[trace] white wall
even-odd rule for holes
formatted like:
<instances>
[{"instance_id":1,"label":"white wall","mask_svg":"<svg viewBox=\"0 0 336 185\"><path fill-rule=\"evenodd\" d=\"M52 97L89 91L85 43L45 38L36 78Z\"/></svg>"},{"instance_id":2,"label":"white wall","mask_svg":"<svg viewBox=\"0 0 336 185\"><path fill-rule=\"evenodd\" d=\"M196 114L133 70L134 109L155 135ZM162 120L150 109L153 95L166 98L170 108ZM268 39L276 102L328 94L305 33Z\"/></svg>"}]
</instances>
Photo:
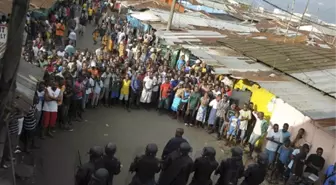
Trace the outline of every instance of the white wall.
<instances>
[{"instance_id":1,"label":"white wall","mask_svg":"<svg viewBox=\"0 0 336 185\"><path fill-rule=\"evenodd\" d=\"M277 98L273 111L271 119L272 124L278 123L281 129L284 123L288 123L290 127L289 131L293 134L291 140L293 140L297 133L300 128L304 128L306 131L306 135L305 137L306 141L310 143L312 147L310 151L311 153L315 153L318 147L322 147L324 150L323 156L326 161L325 167L329 166L330 164L334 164L336 160L336 156L335 143L336 139L331 135L323 130L322 130L317 126L315 126L313 121L309 117L305 116L299 111L290 105L286 103L281 99Z\"/></svg>"}]
</instances>

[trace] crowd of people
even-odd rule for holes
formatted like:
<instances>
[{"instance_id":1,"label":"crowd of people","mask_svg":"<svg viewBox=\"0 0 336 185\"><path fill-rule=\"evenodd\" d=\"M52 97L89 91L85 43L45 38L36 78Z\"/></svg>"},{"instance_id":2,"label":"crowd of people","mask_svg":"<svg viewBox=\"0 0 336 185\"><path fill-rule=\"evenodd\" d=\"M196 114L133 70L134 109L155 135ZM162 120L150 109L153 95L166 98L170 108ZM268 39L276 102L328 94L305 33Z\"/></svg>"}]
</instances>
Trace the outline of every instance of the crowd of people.
<instances>
[{"instance_id":1,"label":"crowd of people","mask_svg":"<svg viewBox=\"0 0 336 185\"><path fill-rule=\"evenodd\" d=\"M43 81L39 82L31 109L26 115L18 108L9 125L12 144L18 153L22 150L18 146L18 135L22 135L24 143L24 151L29 152L31 148L35 148L35 138L37 131L42 140L46 136L53 137L56 127L68 131L73 131L73 122L82 121L84 110L122 105L128 113L133 109L156 109L159 114L167 114L188 126L206 130L209 134L216 133L218 140L225 140L225 144L229 146L240 147L248 146L248 156L252 157L255 147L261 145L261 140L266 139L266 147L262 153L263 159L266 155L270 174L270 181L275 184L280 178L286 181L291 177L301 177L304 171L318 175L324 166L323 149L319 147L316 154L312 154L306 159L310 146L305 140L305 129L300 129L295 139L291 141L291 134L288 130L289 126L286 122L280 130L278 124L270 124L265 118L263 112L258 112L252 103L247 102L240 108L236 100L231 98L235 81L229 76L212 74L213 69L200 60L190 61L187 55L181 54L175 66L170 65L171 55L169 51L165 52L157 45L155 30L144 32L135 28L128 22L117 15L109 11L107 2L101 1L86 1L80 6L70 1L63 1L45 18L37 19L27 15L25 48L23 54L27 62L42 68L46 72ZM77 40L83 36L89 23L95 26L92 36L93 43L101 46L94 51L77 49ZM335 179L334 171L328 169L327 174L328 180ZM0 166L6 167L4 157ZM9 18L1 17L5 21ZM7 151L4 156L9 156ZM76 17L78 11L80 16Z\"/></svg>"}]
</instances>

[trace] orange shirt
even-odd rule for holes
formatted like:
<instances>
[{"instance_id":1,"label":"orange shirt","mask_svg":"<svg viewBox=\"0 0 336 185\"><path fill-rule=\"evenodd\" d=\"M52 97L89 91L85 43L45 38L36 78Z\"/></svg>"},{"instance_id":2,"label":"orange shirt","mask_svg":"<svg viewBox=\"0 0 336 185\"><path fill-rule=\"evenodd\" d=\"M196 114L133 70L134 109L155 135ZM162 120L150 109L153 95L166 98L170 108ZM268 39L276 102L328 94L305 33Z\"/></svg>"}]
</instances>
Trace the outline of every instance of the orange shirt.
<instances>
[{"instance_id":1,"label":"orange shirt","mask_svg":"<svg viewBox=\"0 0 336 185\"><path fill-rule=\"evenodd\" d=\"M171 86L170 83L163 83L160 87L161 94L162 98L166 98L170 95L168 93L169 91Z\"/></svg>"}]
</instances>

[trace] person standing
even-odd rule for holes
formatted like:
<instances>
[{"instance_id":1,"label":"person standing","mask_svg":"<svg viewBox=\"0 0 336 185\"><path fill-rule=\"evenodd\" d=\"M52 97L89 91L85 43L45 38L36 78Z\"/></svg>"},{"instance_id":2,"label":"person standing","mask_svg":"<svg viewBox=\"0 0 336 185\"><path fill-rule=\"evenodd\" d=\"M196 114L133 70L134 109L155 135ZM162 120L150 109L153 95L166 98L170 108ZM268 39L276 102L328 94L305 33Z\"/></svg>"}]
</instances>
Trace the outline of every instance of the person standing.
<instances>
[{"instance_id":1,"label":"person standing","mask_svg":"<svg viewBox=\"0 0 336 185\"><path fill-rule=\"evenodd\" d=\"M65 29L65 25L63 24L63 20L61 19L56 25L56 34L55 32L56 38L56 43L61 46L63 46L63 40Z\"/></svg>"},{"instance_id":2,"label":"person standing","mask_svg":"<svg viewBox=\"0 0 336 185\"><path fill-rule=\"evenodd\" d=\"M175 151L180 147L181 143L187 142L187 140L183 138L184 130L183 128L178 128L175 133L175 137L172 138L168 141L163 150L161 158L163 160L165 160L169 154Z\"/></svg>"},{"instance_id":3,"label":"person standing","mask_svg":"<svg viewBox=\"0 0 336 185\"><path fill-rule=\"evenodd\" d=\"M109 97L111 92L112 78L111 69L109 66L106 71L103 73L101 77L103 81L104 85L104 103L106 107L109 105L110 99Z\"/></svg>"},{"instance_id":4,"label":"person standing","mask_svg":"<svg viewBox=\"0 0 336 185\"><path fill-rule=\"evenodd\" d=\"M151 103L151 99L153 87L153 74L151 73L149 73L148 76L145 77L143 81L143 90L141 94L140 101L142 103L149 105ZM147 108L149 108L148 106Z\"/></svg>"},{"instance_id":5,"label":"person standing","mask_svg":"<svg viewBox=\"0 0 336 185\"><path fill-rule=\"evenodd\" d=\"M112 143L108 143L105 147L105 156L104 154L102 161L103 159L104 168L108 170L109 174L108 183L108 185L112 185L113 183L113 179L114 175L118 175L120 173L121 169L121 164L119 160L115 157L115 154L117 149L116 145Z\"/></svg>"},{"instance_id":6,"label":"person standing","mask_svg":"<svg viewBox=\"0 0 336 185\"><path fill-rule=\"evenodd\" d=\"M210 99L208 93L206 92L200 100L200 102L197 109L198 110L196 116L196 126L199 127L199 126L203 127L205 123L206 119L206 115L208 106Z\"/></svg>"},{"instance_id":7,"label":"person standing","mask_svg":"<svg viewBox=\"0 0 336 185\"><path fill-rule=\"evenodd\" d=\"M202 156L196 159L194 163L193 170L194 174L191 183L188 185L210 185L212 184L211 175L217 168L218 167L218 163L215 158L216 154L216 150L212 147L204 147Z\"/></svg>"},{"instance_id":8,"label":"person standing","mask_svg":"<svg viewBox=\"0 0 336 185\"><path fill-rule=\"evenodd\" d=\"M130 166L129 170L131 173L135 172L135 174L130 184L128 185L144 185L142 184L151 185L155 185L155 174L159 172L161 168L160 167L160 163L159 159L156 158L156 153L157 155L158 148L156 144L148 144L146 147L145 155L139 156L136 157Z\"/></svg>"},{"instance_id":9,"label":"person standing","mask_svg":"<svg viewBox=\"0 0 336 185\"><path fill-rule=\"evenodd\" d=\"M276 152L278 148L279 143L280 145L281 133L279 132L279 128L278 124L274 124L273 127L268 133L266 137L267 142L265 148L265 152L268 157L268 162L271 166L274 161L275 155L276 157Z\"/></svg>"},{"instance_id":10,"label":"person standing","mask_svg":"<svg viewBox=\"0 0 336 185\"><path fill-rule=\"evenodd\" d=\"M248 104L245 103L243 109L242 108L239 112L240 114L239 116L240 122L239 131L240 133L240 137L239 142L243 141L244 137L245 139L245 134L247 130L248 124L248 123L251 119L251 112L248 108Z\"/></svg>"},{"instance_id":11,"label":"person standing","mask_svg":"<svg viewBox=\"0 0 336 185\"><path fill-rule=\"evenodd\" d=\"M256 118L256 122L251 135L249 139L249 157L252 158L253 150L254 152L255 145L259 138L267 132L268 124L266 120L264 118L264 113L262 112L253 112L253 114Z\"/></svg>"},{"instance_id":12,"label":"person standing","mask_svg":"<svg viewBox=\"0 0 336 185\"><path fill-rule=\"evenodd\" d=\"M35 114L37 110L37 106L39 99L39 98L36 92L33 99L33 104L30 108L28 112L24 117L23 123L24 135L24 151L28 153L29 153L31 148L39 148L36 146L35 139L35 133L37 125L37 121L36 116ZM30 144L31 142L31 146L29 146Z\"/></svg>"},{"instance_id":13,"label":"person standing","mask_svg":"<svg viewBox=\"0 0 336 185\"><path fill-rule=\"evenodd\" d=\"M75 175L75 184L78 185L88 185L90 181L92 176L96 170L102 168L103 166L102 167L100 163L102 160L103 152L103 148L99 146L95 146L91 148L90 147L89 156L89 161L78 168L78 169ZM110 176L109 175L107 170L107 174L106 177Z\"/></svg>"},{"instance_id":14,"label":"person standing","mask_svg":"<svg viewBox=\"0 0 336 185\"><path fill-rule=\"evenodd\" d=\"M91 105L94 109L95 108L98 106L100 94L101 92L102 87L103 89L103 83L100 78L101 77L96 77L95 82L93 93L93 95Z\"/></svg>"},{"instance_id":15,"label":"person standing","mask_svg":"<svg viewBox=\"0 0 336 185\"><path fill-rule=\"evenodd\" d=\"M162 166L162 171L160 175L160 177L157 184L160 185L186 185L188 181L189 177L189 176L192 172L193 168L193 160L190 158L189 153L190 153L192 149L190 145L186 142L182 142L184 143L181 143L179 149L175 151L168 155L168 157L163 161Z\"/></svg>"},{"instance_id":16,"label":"person standing","mask_svg":"<svg viewBox=\"0 0 336 185\"><path fill-rule=\"evenodd\" d=\"M46 132L48 136L53 137L53 136L51 133L51 131L55 126L57 118L58 107L58 103L56 103L60 100L61 92L61 91L57 86L56 82L52 81L50 84L50 86L46 88L45 93L45 99L43 107L43 118L42 123L43 121L43 128L42 137L43 139Z\"/></svg>"},{"instance_id":17,"label":"person standing","mask_svg":"<svg viewBox=\"0 0 336 185\"><path fill-rule=\"evenodd\" d=\"M260 153L262 154L259 154L257 159L257 163L251 164L250 164L244 172L243 176L244 178L243 182L239 185L260 185L264 180L267 173L268 159L267 155L264 153Z\"/></svg>"},{"instance_id":18,"label":"person standing","mask_svg":"<svg viewBox=\"0 0 336 185\"><path fill-rule=\"evenodd\" d=\"M209 114L208 123L209 128L207 129L209 129L209 133L214 133L215 131L215 126L214 126L216 118L217 106L221 99L221 95L219 94L218 94L215 99L212 100L209 105L211 108L211 110Z\"/></svg>"},{"instance_id":19,"label":"person standing","mask_svg":"<svg viewBox=\"0 0 336 185\"><path fill-rule=\"evenodd\" d=\"M139 103L140 99L140 88L141 82L139 78L139 75L134 71L132 76L131 85L131 91L132 89L131 95L131 99L130 103L131 105L135 105L135 107L139 108L140 102Z\"/></svg>"},{"instance_id":20,"label":"person standing","mask_svg":"<svg viewBox=\"0 0 336 185\"><path fill-rule=\"evenodd\" d=\"M238 179L243 176L244 169L243 158L243 152L241 148L239 147L235 147L231 149L232 157L222 161L220 165L215 172L215 175L220 175L219 179L217 181L216 185L235 185L238 183Z\"/></svg>"},{"instance_id":21,"label":"person standing","mask_svg":"<svg viewBox=\"0 0 336 185\"><path fill-rule=\"evenodd\" d=\"M67 81L66 83L66 87L64 92L63 93L63 101L62 108L61 119L61 124L64 129L69 131L73 131L73 129L71 127L71 120L69 116L70 107L71 103L71 99L73 98L73 90L72 86L71 81Z\"/></svg>"},{"instance_id":22,"label":"person standing","mask_svg":"<svg viewBox=\"0 0 336 185\"><path fill-rule=\"evenodd\" d=\"M129 108L129 91L131 83L131 79L130 81L128 74L126 74L125 77L122 82L122 86L121 87L119 100L122 101L124 100L125 101L124 103L124 107L129 111L130 111Z\"/></svg>"},{"instance_id":23,"label":"person standing","mask_svg":"<svg viewBox=\"0 0 336 185\"><path fill-rule=\"evenodd\" d=\"M169 99L170 95L170 91L172 90L172 87L168 79L163 79L163 82L160 87L159 98L158 111L160 112L162 109L163 108L167 110L168 108L169 110L170 101L169 103L170 97Z\"/></svg>"},{"instance_id":24,"label":"person standing","mask_svg":"<svg viewBox=\"0 0 336 185\"><path fill-rule=\"evenodd\" d=\"M184 118L184 121L186 125L193 126L194 121L197 110L197 107L199 103L201 96L201 92L200 94L199 89L197 86L194 88L194 92L192 92L188 101L186 112L186 114Z\"/></svg>"}]
</instances>

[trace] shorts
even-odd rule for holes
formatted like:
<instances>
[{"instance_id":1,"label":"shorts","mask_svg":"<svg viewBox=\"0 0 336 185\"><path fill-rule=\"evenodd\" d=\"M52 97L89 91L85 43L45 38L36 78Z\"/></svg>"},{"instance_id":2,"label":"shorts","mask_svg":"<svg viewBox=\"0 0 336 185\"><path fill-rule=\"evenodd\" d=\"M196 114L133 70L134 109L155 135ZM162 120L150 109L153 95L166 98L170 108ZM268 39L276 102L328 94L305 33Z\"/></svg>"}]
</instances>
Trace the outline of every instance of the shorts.
<instances>
[{"instance_id":1,"label":"shorts","mask_svg":"<svg viewBox=\"0 0 336 185\"><path fill-rule=\"evenodd\" d=\"M119 96L119 92L113 91L111 93L111 98L118 98Z\"/></svg>"},{"instance_id":2,"label":"shorts","mask_svg":"<svg viewBox=\"0 0 336 185\"><path fill-rule=\"evenodd\" d=\"M253 132L252 133L250 137L249 142L249 143L253 145L255 145L255 144L260 137L260 135L258 135Z\"/></svg>"},{"instance_id":3,"label":"shorts","mask_svg":"<svg viewBox=\"0 0 336 185\"><path fill-rule=\"evenodd\" d=\"M121 100L125 99L123 100L128 101L129 97L129 94L120 94L119 99Z\"/></svg>"},{"instance_id":4,"label":"shorts","mask_svg":"<svg viewBox=\"0 0 336 185\"><path fill-rule=\"evenodd\" d=\"M271 151L267 149L265 149L265 152L268 157L268 162L269 164L273 163L276 151L275 153L275 151Z\"/></svg>"},{"instance_id":5,"label":"shorts","mask_svg":"<svg viewBox=\"0 0 336 185\"><path fill-rule=\"evenodd\" d=\"M50 112L44 111L43 113L42 124L43 122L43 127L46 128L51 127L55 127L56 122L57 118L57 112Z\"/></svg>"},{"instance_id":6,"label":"shorts","mask_svg":"<svg viewBox=\"0 0 336 185\"><path fill-rule=\"evenodd\" d=\"M227 135L236 136L236 132L234 131L236 131L236 127L230 126L228 131L227 134Z\"/></svg>"},{"instance_id":7,"label":"shorts","mask_svg":"<svg viewBox=\"0 0 336 185\"><path fill-rule=\"evenodd\" d=\"M169 98L163 98L159 101L158 108L162 108L169 109Z\"/></svg>"}]
</instances>

